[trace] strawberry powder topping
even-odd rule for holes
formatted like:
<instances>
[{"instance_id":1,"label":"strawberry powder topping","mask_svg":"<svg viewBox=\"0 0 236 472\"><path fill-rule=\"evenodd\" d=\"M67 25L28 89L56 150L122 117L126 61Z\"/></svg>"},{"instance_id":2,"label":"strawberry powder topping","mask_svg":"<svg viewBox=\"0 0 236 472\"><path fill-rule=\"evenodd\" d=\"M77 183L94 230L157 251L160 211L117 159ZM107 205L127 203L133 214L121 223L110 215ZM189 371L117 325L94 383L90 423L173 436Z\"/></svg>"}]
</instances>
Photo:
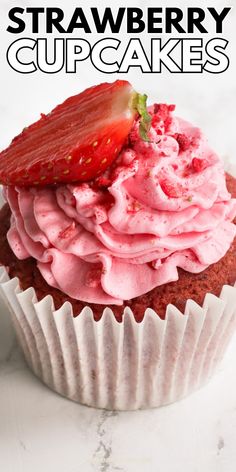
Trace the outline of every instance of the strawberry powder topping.
<instances>
[{"instance_id":1,"label":"strawberry powder topping","mask_svg":"<svg viewBox=\"0 0 236 472\"><path fill-rule=\"evenodd\" d=\"M79 184L65 184L54 187L37 188L5 187L5 196L12 210L11 226L8 235L9 245L20 260L32 255L38 262L38 268L49 285L58 288L73 298L92 303L121 305L124 301L141 295L156 287L178 279L178 267L193 273L199 273L222 258L229 248L236 234L236 228L232 221L236 215L236 202L227 191L222 161L211 149L201 131L181 119L173 117L174 106L159 104L151 107L152 125L149 135L150 142L143 142L139 135L137 122L135 122L127 144L113 165L96 181Z\"/></svg>"}]
</instances>

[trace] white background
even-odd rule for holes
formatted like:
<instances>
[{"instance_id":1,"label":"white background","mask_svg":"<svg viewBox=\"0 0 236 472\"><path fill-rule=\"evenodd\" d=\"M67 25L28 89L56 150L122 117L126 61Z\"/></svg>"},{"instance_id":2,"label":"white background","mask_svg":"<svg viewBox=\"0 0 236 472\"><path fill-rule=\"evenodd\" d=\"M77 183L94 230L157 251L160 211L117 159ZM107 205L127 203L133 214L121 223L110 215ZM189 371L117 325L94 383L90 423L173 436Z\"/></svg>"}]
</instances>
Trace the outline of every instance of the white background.
<instances>
[{"instance_id":1,"label":"white background","mask_svg":"<svg viewBox=\"0 0 236 472\"><path fill-rule=\"evenodd\" d=\"M48 470L52 472L107 472L111 471L140 472L234 472L236 468L236 370L235 366L236 344L235 337L218 374L210 384L184 401L158 410L129 413L115 413L98 411L77 405L59 397L41 384L27 369L16 345L6 309L0 308L0 470L7 472L26 472ZM88 7L95 6L112 6L115 11L120 6L178 6L182 8L189 6L213 6L218 10L229 4L218 0L209 4L203 0L193 1L179 1L177 5L173 2L140 1L112 2L71 1L67 0L49 2L0 0L1 43L0 54L0 148L5 147L22 128L39 117L40 112L46 113L69 95L77 93L86 87L102 81L111 81L117 78L128 78L137 90L148 93L150 101L176 103L178 114L202 127L209 138L211 145L223 156L229 156L235 163L235 116L236 94L235 66L236 36L236 17L234 8L226 20L223 35L230 42L227 50L231 60L231 66L225 73L218 75L206 74L143 74L137 68L125 75L117 74L113 76L103 75L86 62L80 66L77 74L67 74L63 71L53 76L39 72L29 75L16 74L8 65L5 56L8 45L18 37L5 31L8 24L7 12L13 6L59 6L64 9L67 19L76 6ZM94 34L85 37L93 43L103 37L111 36L110 32L99 37ZM214 35L213 24L210 20L204 24L211 32L208 39ZM144 33L141 40L147 48L149 38ZM122 35L113 35L124 41L129 41L124 31ZM31 36L28 28L23 36ZM235 0L231 0L230 6L235 6ZM80 32L73 36L84 37Z\"/></svg>"}]
</instances>

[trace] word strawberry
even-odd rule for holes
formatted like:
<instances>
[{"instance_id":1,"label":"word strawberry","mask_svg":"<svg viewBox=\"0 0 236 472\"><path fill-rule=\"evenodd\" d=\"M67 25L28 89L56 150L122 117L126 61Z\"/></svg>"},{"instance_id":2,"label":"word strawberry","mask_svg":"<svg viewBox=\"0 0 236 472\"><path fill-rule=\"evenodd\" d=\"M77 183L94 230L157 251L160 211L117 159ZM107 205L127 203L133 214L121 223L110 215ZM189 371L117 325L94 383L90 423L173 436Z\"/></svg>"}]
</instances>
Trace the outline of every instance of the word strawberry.
<instances>
[{"instance_id":1,"label":"word strawberry","mask_svg":"<svg viewBox=\"0 0 236 472\"><path fill-rule=\"evenodd\" d=\"M124 145L136 117L140 116L140 135L144 140L148 140L147 133L150 127L151 118L146 109L146 102L147 96L136 93L129 82L119 80L113 83L105 83L92 87L77 95L69 98L47 115L42 114L40 120L26 128L12 142L9 147L0 154L0 183L7 185L32 186L60 183L88 181L103 173L111 164L118 155Z\"/></svg>"}]
</instances>

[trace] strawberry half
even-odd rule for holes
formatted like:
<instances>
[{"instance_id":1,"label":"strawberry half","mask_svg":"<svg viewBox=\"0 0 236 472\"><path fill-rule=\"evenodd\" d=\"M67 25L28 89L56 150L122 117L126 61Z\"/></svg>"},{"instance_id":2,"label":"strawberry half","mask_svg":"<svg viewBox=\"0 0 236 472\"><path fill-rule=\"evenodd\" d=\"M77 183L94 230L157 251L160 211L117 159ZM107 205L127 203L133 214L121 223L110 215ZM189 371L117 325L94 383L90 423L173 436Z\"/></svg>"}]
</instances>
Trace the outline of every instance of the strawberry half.
<instances>
[{"instance_id":1,"label":"strawberry half","mask_svg":"<svg viewBox=\"0 0 236 472\"><path fill-rule=\"evenodd\" d=\"M93 179L105 171L111 164L120 152L126 140L137 115L141 115L140 124L140 134L142 138L148 140L147 133L150 127L151 118L146 109L146 95L140 95L135 92L129 82L119 80L113 83L105 83L92 87L77 95L69 98L63 103L59 105L48 115L41 115L41 119L23 130L21 134L14 138L9 147L0 154L0 183L7 185L18 185L23 186L42 185L63 182L87 181Z\"/></svg>"}]
</instances>

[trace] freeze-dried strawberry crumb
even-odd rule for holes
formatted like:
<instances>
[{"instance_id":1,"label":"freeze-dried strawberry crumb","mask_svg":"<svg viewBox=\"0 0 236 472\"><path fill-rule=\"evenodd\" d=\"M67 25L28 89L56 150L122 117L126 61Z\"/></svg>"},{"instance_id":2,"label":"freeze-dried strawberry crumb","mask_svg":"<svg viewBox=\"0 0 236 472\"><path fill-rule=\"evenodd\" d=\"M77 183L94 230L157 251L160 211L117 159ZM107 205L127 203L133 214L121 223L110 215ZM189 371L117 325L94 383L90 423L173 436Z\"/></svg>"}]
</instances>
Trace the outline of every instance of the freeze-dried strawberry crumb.
<instances>
[{"instance_id":1,"label":"freeze-dried strawberry crumb","mask_svg":"<svg viewBox=\"0 0 236 472\"><path fill-rule=\"evenodd\" d=\"M158 115L159 119L160 119L164 121L169 117L170 112L174 111L175 107L175 105L159 104L154 104L154 114L157 115Z\"/></svg>"},{"instance_id":2,"label":"freeze-dried strawberry crumb","mask_svg":"<svg viewBox=\"0 0 236 472\"><path fill-rule=\"evenodd\" d=\"M108 178L103 176L100 176L100 177L96 179L96 183L98 187L108 187L110 186L112 182L111 179Z\"/></svg>"},{"instance_id":3,"label":"freeze-dried strawberry crumb","mask_svg":"<svg viewBox=\"0 0 236 472\"><path fill-rule=\"evenodd\" d=\"M169 115L165 121L165 130L168 131L170 126L171 126L172 122L172 117L170 116Z\"/></svg>"},{"instance_id":4,"label":"freeze-dried strawberry crumb","mask_svg":"<svg viewBox=\"0 0 236 472\"><path fill-rule=\"evenodd\" d=\"M187 136L187 135L180 133L176 133L172 136L175 138L179 145L179 152L183 152L187 150L189 147L191 143L191 141Z\"/></svg>"},{"instance_id":5,"label":"freeze-dried strawberry crumb","mask_svg":"<svg viewBox=\"0 0 236 472\"><path fill-rule=\"evenodd\" d=\"M155 127L160 123L164 123L165 130L169 130L168 129L172 122L172 118L170 114L175 108L175 105L159 104L154 104L154 113L152 119L152 126ZM160 129L156 131L158 134L162 134Z\"/></svg>"},{"instance_id":6,"label":"freeze-dried strawberry crumb","mask_svg":"<svg viewBox=\"0 0 236 472\"><path fill-rule=\"evenodd\" d=\"M192 159L192 168L194 172L200 172L204 170L204 169L208 167L208 161L205 159L203 159L197 158L196 157Z\"/></svg>"},{"instance_id":7,"label":"freeze-dried strawberry crumb","mask_svg":"<svg viewBox=\"0 0 236 472\"><path fill-rule=\"evenodd\" d=\"M174 184L166 179L160 183L162 189L167 196L173 198L178 198L183 196L185 192L185 190L182 186L182 185L178 183Z\"/></svg>"}]
</instances>

